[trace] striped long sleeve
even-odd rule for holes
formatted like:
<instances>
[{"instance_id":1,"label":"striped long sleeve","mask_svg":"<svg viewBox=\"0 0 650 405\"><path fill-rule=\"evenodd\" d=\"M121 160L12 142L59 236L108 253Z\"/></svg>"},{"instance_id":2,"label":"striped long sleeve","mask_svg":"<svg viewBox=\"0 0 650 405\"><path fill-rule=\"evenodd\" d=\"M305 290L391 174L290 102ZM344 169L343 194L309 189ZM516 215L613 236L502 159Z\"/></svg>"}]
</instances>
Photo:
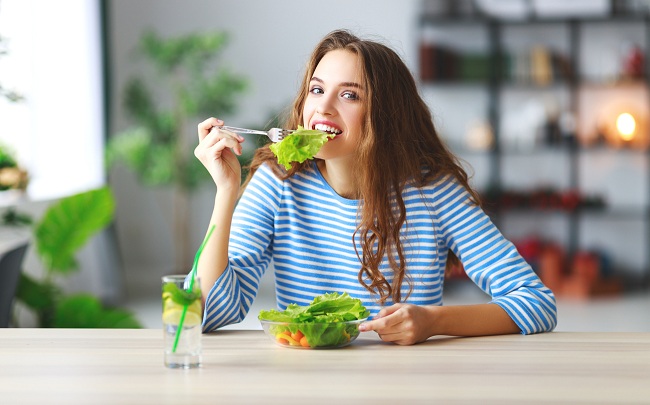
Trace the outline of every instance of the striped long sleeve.
<instances>
[{"instance_id":1,"label":"striped long sleeve","mask_svg":"<svg viewBox=\"0 0 650 405\"><path fill-rule=\"evenodd\" d=\"M434 196L437 207L437 222L445 244L454 252L461 261L469 277L476 285L493 298L492 302L502 307L519 327L522 333L527 334L553 330L557 323L556 304L554 295L541 281L528 264L520 255L512 243L504 238L489 218L479 207L468 203L468 194L465 189L452 181L441 182Z\"/></svg>"},{"instance_id":2,"label":"striped long sleeve","mask_svg":"<svg viewBox=\"0 0 650 405\"><path fill-rule=\"evenodd\" d=\"M284 309L289 303L308 304L315 296L330 292L346 292L361 300L374 316L382 307L374 296L358 282L359 262L354 246L360 251L359 241L354 239L359 201L342 198L325 181L316 166L284 181L277 179L266 166L262 166L253 177L235 210L230 238L228 266L207 295L203 329L207 332L243 320L257 294L261 277L271 267L274 273L278 309ZM460 258L470 278L510 315L524 334L552 330L556 323L555 299L509 241L503 237L481 208L470 203L467 191L454 180L443 179L422 188L407 185L403 191L408 217L400 233L412 288L406 302L418 305L441 305L445 266L449 248ZM388 281L392 281L393 274L386 259L380 267ZM401 290L404 298L409 292L409 287L405 282ZM394 304L389 299L384 305Z\"/></svg>"}]
</instances>

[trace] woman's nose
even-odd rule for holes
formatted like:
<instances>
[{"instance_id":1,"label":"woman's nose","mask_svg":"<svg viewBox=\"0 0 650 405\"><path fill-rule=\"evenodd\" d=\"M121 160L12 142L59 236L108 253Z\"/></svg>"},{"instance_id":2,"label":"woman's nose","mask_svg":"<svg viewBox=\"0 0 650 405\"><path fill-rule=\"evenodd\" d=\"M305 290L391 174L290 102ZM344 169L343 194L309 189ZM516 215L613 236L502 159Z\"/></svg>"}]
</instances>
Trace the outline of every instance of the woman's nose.
<instances>
[{"instance_id":1,"label":"woman's nose","mask_svg":"<svg viewBox=\"0 0 650 405\"><path fill-rule=\"evenodd\" d=\"M334 98L331 94L327 94L320 98L316 110L316 112L322 115L334 115L335 113Z\"/></svg>"}]
</instances>

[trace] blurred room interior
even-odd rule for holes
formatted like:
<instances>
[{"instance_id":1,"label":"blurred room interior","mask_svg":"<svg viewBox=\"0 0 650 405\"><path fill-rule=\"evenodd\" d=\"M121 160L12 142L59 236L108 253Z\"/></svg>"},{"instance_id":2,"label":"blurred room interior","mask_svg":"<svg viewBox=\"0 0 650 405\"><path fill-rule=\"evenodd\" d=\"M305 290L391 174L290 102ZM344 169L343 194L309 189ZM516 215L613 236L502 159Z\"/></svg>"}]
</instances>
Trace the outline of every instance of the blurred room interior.
<instances>
[{"instance_id":1,"label":"blurred room interior","mask_svg":"<svg viewBox=\"0 0 650 405\"><path fill-rule=\"evenodd\" d=\"M0 55L0 146L11 152L16 164L3 166L0 152L0 212L15 211L39 220L50 206L66 196L107 185L115 199L114 220L78 251L79 270L70 276L59 276L66 291L89 291L106 304L129 308L145 327L160 327L160 280L163 275L187 272L205 234L215 190L210 180L192 186L172 180L149 184L122 164L106 165L105 150L110 139L138 128L133 105L125 101L125 90L134 77L144 78L160 110L178 111L172 82L162 82L161 77L182 82L182 77L161 75L142 53L141 41L148 32L162 39L205 34L227 34L212 67L240 77L244 85L224 102L233 105L213 112L230 124L242 127L268 128L290 104L312 46L327 32L344 27L361 36L376 37L397 50L411 68L443 138L473 174L472 181L494 221L558 297L558 331L650 331L650 66L645 62L650 50L650 1L592 0L374 0L313 2L301 0L271 2L264 0L68 0L63 2L0 0L0 34L4 55ZM26 242L29 246L22 262L22 271L39 278L46 271L33 242L33 227L8 225L6 214L0 230L0 255ZM458 270L447 280L445 304L479 303L490 300ZM258 328L257 311L275 307L272 270L266 272L258 297L245 321L229 328ZM177 128L191 158L197 123L207 117L188 115ZM30 327L36 321L18 307L17 324ZM256 140L248 139L249 157ZM20 170L30 181L6 180L20 178Z\"/></svg>"}]
</instances>

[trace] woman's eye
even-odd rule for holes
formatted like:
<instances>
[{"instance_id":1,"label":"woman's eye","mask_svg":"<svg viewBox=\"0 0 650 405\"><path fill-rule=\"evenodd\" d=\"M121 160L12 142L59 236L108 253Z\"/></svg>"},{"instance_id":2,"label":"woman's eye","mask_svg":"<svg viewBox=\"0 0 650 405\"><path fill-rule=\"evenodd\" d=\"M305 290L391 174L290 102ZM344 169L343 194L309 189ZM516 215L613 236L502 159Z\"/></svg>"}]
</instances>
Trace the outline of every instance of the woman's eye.
<instances>
[{"instance_id":1,"label":"woman's eye","mask_svg":"<svg viewBox=\"0 0 650 405\"><path fill-rule=\"evenodd\" d=\"M319 87L314 87L310 89L310 93L317 94L322 94L324 93L322 89Z\"/></svg>"},{"instance_id":2,"label":"woman's eye","mask_svg":"<svg viewBox=\"0 0 650 405\"><path fill-rule=\"evenodd\" d=\"M347 91L342 94L342 97L351 100L357 100L359 99L358 95L354 92Z\"/></svg>"}]
</instances>

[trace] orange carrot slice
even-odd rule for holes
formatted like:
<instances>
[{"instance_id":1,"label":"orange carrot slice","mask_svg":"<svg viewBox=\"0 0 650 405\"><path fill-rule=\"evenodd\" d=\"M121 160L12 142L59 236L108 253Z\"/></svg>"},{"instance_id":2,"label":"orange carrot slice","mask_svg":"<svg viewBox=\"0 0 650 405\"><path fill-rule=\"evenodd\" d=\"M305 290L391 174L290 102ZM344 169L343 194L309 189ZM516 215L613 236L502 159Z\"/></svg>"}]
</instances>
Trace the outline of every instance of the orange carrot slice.
<instances>
[{"instance_id":1,"label":"orange carrot slice","mask_svg":"<svg viewBox=\"0 0 650 405\"><path fill-rule=\"evenodd\" d=\"M310 347L310 346L307 340L306 336L303 336L300 340L300 344L302 347L306 347L306 348Z\"/></svg>"}]
</instances>

